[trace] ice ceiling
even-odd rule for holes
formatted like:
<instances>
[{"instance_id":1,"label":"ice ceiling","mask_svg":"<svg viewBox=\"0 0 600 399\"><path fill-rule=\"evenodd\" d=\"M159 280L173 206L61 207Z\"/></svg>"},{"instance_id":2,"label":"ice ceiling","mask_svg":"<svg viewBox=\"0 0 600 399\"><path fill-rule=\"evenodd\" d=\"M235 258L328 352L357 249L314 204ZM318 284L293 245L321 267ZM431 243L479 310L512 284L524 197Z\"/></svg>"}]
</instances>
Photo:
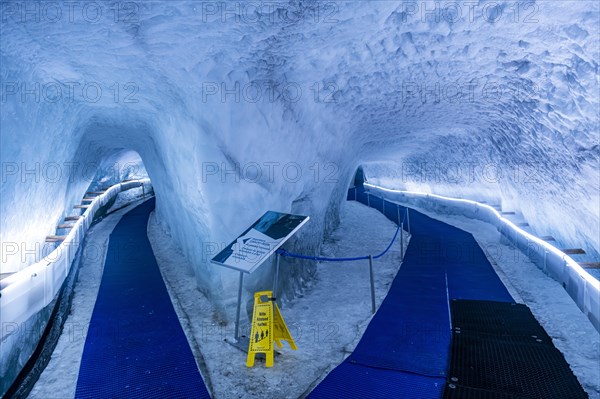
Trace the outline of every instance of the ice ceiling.
<instances>
[{"instance_id":1,"label":"ice ceiling","mask_svg":"<svg viewBox=\"0 0 600 399\"><path fill-rule=\"evenodd\" d=\"M267 209L310 214L312 219L294 244L297 251L315 251L325 231L336 222L337 212L356 167L363 164L370 180L389 186L491 200L521 212L538 233L556 235L565 242L598 252L599 210L599 89L598 74L599 6L597 1L423 2L369 1L343 2L73 2L2 2L1 48L2 108L1 118L2 196L0 205L2 242L17 242L29 248L52 232L59 219L81 198L90 182L84 170L126 149L139 152L156 190L158 218L196 267L198 285L216 297L229 297L237 278L234 272L217 270L207 262L216 248L225 244ZM286 270L290 293L314 272L309 268L291 265ZM5 272L20 267L16 256L2 260ZM259 288L268 278L258 273L250 283ZM49 176L58 166L63 174Z\"/></svg>"}]
</instances>

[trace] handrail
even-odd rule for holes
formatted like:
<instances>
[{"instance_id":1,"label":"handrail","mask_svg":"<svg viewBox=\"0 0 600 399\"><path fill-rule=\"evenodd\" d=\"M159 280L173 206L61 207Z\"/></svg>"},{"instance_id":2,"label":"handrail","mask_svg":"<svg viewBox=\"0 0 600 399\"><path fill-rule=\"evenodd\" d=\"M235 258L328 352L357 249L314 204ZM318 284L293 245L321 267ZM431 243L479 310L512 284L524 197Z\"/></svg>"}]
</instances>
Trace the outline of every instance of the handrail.
<instances>
[{"instance_id":1,"label":"handrail","mask_svg":"<svg viewBox=\"0 0 600 399\"><path fill-rule=\"evenodd\" d=\"M365 183L365 187L381 193L392 194L409 199L425 199L423 206L431 206L432 200L448 208L454 208L454 212L492 224L519 249L526 252L533 262L545 272L561 283L564 288L598 331L600 332L600 282L591 275L574 260L569 256L547 242L525 231L504 217L493 207L470 200L453 198L432 194L388 189L383 187Z\"/></svg>"},{"instance_id":2,"label":"handrail","mask_svg":"<svg viewBox=\"0 0 600 399\"><path fill-rule=\"evenodd\" d=\"M25 321L30 317L48 305L55 297L69 273L85 234L93 222L96 212L120 192L145 185L151 182L148 178L139 180L119 183L112 186L104 193L94 198L79 219L75 222L64 240L49 254L39 261L19 271L0 281L0 326L7 326L10 322L16 325ZM13 331L8 328L0 328L0 341Z\"/></svg>"}]
</instances>

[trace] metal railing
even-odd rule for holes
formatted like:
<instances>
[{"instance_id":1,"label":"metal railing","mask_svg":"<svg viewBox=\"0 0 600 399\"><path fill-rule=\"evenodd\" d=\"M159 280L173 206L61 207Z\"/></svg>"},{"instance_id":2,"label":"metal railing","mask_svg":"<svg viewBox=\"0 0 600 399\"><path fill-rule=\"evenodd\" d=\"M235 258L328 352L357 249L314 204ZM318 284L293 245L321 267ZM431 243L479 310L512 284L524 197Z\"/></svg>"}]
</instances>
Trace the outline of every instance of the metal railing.
<instances>
[{"instance_id":1,"label":"metal railing","mask_svg":"<svg viewBox=\"0 0 600 399\"><path fill-rule=\"evenodd\" d=\"M427 209L437 210L441 208L445 211L490 223L517 248L522 251L541 269L560 283L581 310L588 318L596 329L600 333L600 282L591 275L572 258L547 242L525 231L501 215L499 211L491 206L470 200L452 198L431 194L394 190L364 183L367 189L386 197L405 203L410 201Z\"/></svg>"},{"instance_id":2,"label":"metal railing","mask_svg":"<svg viewBox=\"0 0 600 399\"><path fill-rule=\"evenodd\" d=\"M105 205L120 192L146 185L151 182L148 178L116 184L112 186L104 193L94 198L85 211L73 225L65 239L49 254L39 261L19 271L0 281L0 342L15 329L6 327L12 324L16 327L51 303L59 291L68 274L85 235L92 223L96 212Z\"/></svg>"}]
</instances>

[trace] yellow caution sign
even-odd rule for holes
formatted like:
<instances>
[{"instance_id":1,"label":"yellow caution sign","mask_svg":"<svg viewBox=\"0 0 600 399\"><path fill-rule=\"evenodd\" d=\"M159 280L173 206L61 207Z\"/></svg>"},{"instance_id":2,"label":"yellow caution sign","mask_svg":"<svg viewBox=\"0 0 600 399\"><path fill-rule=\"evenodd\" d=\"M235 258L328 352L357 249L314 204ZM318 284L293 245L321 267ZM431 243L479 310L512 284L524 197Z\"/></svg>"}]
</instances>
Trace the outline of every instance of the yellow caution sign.
<instances>
[{"instance_id":1,"label":"yellow caution sign","mask_svg":"<svg viewBox=\"0 0 600 399\"><path fill-rule=\"evenodd\" d=\"M277 304L274 303L275 308L274 311L274 341L280 349L282 347L281 340L287 340L292 350L297 350L298 349L287 327L279 309Z\"/></svg>"},{"instance_id":2,"label":"yellow caution sign","mask_svg":"<svg viewBox=\"0 0 600 399\"><path fill-rule=\"evenodd\" d=\"M292 349L296 350L297 348L286 325L278 307L272 296L272 291L263 291L255 293L254 298L254 304L251 333L250 335L247 362L247 367L253 367L256 353L264 353L266 357L266 367L272 367L274 363L274 342L281 348L281 340L286 340Z\"/></svg>"}]
</instances>

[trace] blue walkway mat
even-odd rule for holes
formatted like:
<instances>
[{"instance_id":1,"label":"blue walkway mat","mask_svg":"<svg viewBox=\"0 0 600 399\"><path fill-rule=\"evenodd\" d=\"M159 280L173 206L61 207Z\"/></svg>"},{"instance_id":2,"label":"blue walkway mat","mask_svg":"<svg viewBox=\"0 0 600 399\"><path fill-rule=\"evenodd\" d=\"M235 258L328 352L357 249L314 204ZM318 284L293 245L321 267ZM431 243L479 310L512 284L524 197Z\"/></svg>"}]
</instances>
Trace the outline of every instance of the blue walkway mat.
<instances>
[{"instance_id":1,"label":"blue walkway mat","mask_svg":"<svg viewBox=\"0 0 600 399\"><path fill-rule=\"evenodd\" d=\"M514 302L485 255L471 234L410 209L411 238L402 266L398 272L387 295L352 354L326 377L310 394L309 398L387 398L391 397L410 398L438 398L442 396L448 371L451 339L449 299L476 299L505 302ZM397 221L398 210L395 206L385 209L381 200L371 197L369 201L371 206L382 211L390 220ZM366 194L358 192L357 201L367 204ZM404 215L406 207L399 207L400 215Z\"/></svg>"},{"instance_id":2,"label":"blue walkway mat","mask_svg":"<svg viewBox=\"0 0 600 399\"><path fill-rule=\"evenodd\" d=\"M152 199L140 205L125 215L111 234L104 270L85 345L76 390L76 398L210 398L165 286L146 233L148 218L156 203Z\"/></svg>"},{"instance_id":3,"label":"blue walkway mat","mask_svg":"<svg viewBox=\"0 0 600 399\"><path fill-rule=\"evenodd\" d=\"M335 399L388 399L392 398L405 399L432 399L441 398L445 387L445 379L426 377L420 375L375 368L354 364L346 361L334 369L311 393L308 398Z\"/></svg>"}]
</instances>

